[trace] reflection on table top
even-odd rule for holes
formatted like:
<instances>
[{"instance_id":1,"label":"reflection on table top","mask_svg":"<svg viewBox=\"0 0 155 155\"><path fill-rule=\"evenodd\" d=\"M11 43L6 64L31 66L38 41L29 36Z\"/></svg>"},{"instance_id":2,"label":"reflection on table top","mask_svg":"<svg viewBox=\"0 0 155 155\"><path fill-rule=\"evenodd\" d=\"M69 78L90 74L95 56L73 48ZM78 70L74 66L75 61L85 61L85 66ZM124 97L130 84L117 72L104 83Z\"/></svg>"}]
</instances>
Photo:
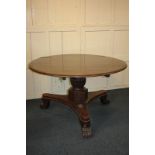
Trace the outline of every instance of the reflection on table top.
<instances>
[{"instance_id":1,"label":"reflection on table top","mask_svg":"<svg viewBox=\"0 0 155 155\"><path fill-rule=\"evenodd\" d=\"M110 57L100 56L96 55L78 54L66 54L64 55L59 55L43 57L37 59L32 61L29 66L30 69L34 71L39 73L53 76L58 77L91 77L100 76L104 75L111 74L124 70L127 66L125 62L121 60Z\"/></svg>"}]
</instances>

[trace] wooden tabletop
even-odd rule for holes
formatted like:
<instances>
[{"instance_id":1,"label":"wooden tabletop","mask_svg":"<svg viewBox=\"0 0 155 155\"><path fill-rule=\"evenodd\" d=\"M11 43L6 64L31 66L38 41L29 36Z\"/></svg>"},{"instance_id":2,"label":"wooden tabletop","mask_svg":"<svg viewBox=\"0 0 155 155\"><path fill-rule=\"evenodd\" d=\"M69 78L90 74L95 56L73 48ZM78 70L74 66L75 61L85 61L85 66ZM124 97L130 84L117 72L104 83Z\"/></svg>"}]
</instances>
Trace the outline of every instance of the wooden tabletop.
<instances>
[{"instance_id":1,"label":"wooden tabletop","mask_svg":"<svg viewBox=\"0 0 155 155\"><path fill-rule=\"evenodd\" d=\"M44 74L57 77L93 77L111 74L122 71L123 70L127 67L127 65L124 61L110 57L100 56L96 55L76 54L66 54L64 55L59 55L44 57L42 57L32 61L29 66L30 69L38 73Z\"/></svg>"}]
</instances>

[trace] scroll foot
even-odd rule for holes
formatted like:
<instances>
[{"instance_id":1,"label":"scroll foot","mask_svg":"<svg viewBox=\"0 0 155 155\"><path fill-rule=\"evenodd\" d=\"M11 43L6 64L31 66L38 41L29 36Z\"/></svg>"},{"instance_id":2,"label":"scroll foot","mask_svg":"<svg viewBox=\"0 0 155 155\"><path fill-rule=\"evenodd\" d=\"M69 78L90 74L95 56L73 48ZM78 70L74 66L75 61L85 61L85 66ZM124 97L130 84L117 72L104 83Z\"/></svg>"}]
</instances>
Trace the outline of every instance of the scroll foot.
<instances>
[{"instance_id":1,"label":"scroll foot","mask_svg":"<svg viewBox=\"0 0 155 155\"><path fill-rule=\"evenodd\" d=\"M40 106L41 109L48 109L49 108L50 100L48 99L44 99L43 97L42 102Z\"/></svg>"},{"instance_id":2,"label":"scroll foot","mask_svg":"<svg viewBox=\"0 0 155 155\"><path fill-rule=\"evenodd\" d=\"M105 105L105 104L109 104L111 102L107 99L107 95L103 95L105 96L101 96L100 99L101 103Z\"/></svg>"}]
</instances>

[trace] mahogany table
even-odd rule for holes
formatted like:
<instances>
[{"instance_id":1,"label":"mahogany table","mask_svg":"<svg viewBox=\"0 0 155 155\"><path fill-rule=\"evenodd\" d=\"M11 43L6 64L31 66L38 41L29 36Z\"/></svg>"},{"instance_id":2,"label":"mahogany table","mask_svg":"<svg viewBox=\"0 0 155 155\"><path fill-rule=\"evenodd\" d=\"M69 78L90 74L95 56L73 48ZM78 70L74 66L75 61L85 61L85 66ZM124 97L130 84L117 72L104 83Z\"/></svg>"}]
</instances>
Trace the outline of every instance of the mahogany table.
<instances>
[{"instance_id":1,"label":"mahogany table","mask_svg":"<svg viewBox=\"0 0 155 155\"><path fill-rule=\"evenodd\" d=\"M84 86L86 82L86 77L106 76L107 77L114 73L119 72L125 69L127 66L125 62L121 60L109 57L95 55L77 54L68 54L64 55L59 55L37 58L39 59L34 60L30 63L29 68L33 71L38 73L56 77L60 77L64 78L69 77L70 79L71 87L68 91L68 95L63 95L44 93L42 96L42 101L41 108L45 109L49 108L50 100L56 100L70 107L77 115L81 124L82 134L83 137L90 137L92 134L91 127L90 118L88 110L88 103L94 99L98 97L100 97L101 102L104 104L108 103L107 96L107 91L103 90L92 92L88 92L88 89L84 87Z\"/></svg>"}]
</instances>

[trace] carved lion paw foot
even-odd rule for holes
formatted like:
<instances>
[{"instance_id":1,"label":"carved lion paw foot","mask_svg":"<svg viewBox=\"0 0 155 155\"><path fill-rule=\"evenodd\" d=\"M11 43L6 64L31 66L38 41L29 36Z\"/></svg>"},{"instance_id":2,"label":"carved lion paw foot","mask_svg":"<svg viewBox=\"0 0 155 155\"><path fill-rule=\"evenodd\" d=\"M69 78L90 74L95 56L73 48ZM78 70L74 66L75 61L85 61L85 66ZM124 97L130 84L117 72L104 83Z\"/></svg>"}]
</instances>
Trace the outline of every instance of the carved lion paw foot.
<instances>
[{"instance_id":1,"label":"carved lion paw foot","mask_svg":"<svg viewBox=\"0 0 155 155\"><path fill-rule=\"evenodd\" d=\"M90 127L83 127L82 130L82 136L85 138L91 137L92 136L92 132Z\"/></svg>"}]
</instances>

